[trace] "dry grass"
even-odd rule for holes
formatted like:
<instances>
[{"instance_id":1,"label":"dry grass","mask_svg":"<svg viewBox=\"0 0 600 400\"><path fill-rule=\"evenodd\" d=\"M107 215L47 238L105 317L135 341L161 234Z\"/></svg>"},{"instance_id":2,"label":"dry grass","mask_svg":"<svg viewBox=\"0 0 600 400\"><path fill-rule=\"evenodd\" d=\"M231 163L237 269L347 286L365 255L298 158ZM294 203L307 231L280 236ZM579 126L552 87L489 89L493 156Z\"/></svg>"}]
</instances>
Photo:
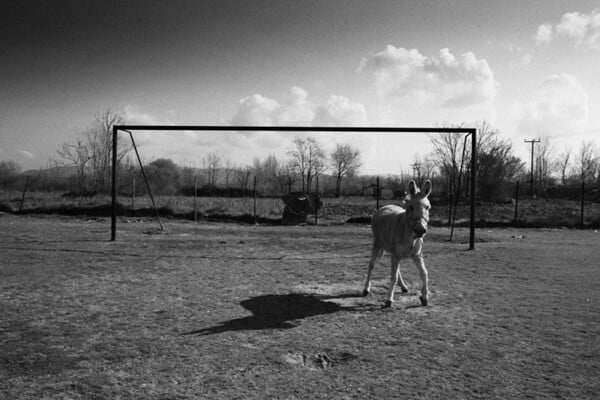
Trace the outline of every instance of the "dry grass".
<instances>
[{"instance_id":1,"label":"dry grass","mask_svg":"<svg viewBox=\"0 0 600 400\"><path fill-rule=\"evenodd\" d=\"M519 204L518 222L514 223L515 207L513 203L477 203L477 220L480 225L536 227L580 227L580 202L576 201L539 199L537 200L521 200ZM49 213L72 215L96 215L109 216L111 199L109 195L99 195L87 198L63 198L60 193L33 192L27 194L24 204L24 212ZM343 223L352 218L367 221L376 208L376 200L366 197L323 198L324 207L318 212L322 222ZM199 197L196 201L197 214L200 218L212 216L219 220L229 217L254 216L254 198ZM156 206L164 211L163 216L176 216L191 219L194 209L194 198L190 196L155 196ZM275 221L280 219L285 205L279 198L257 198L256 207L256 215L259 219ZM119 196L118 202L133 213L149 216L154 214L149 196L137 196L134 201L129 197ZM584 225L589 228L600 228L600 203L585 202ZM0 211L19 210L21 194L15 191L10 192L0 192ZM432 209L431 221L435 226L447 225L448 217L448 205L435 203ZM457 219L459 224L466 225L470 214L469 204L462 204L458 206ZM391 203L398 204L398 200L381 200L380 206Z\"/></svg>"},{"instance_id":2,"label":"dry grass","mask_svg":"<svg viewBox=\"0 0 600 400\"><path fill-rule=\"evenodd\" d=\"M168 221L166 233L156 234L156 224L132 223L119 225L118 242L109 242L108 220L93 221L53 217L19 217L4 214L0 219L2 262L0 266L0 398L120 398L124 399L249 398L303 399L308 398L597 398L600 391L600 320L598 234L592 231L503 229L478 232L477 251L465 251L466 231L459 230L457 243L444 242L448 231L439 227L427 235L426 256L432 291L429 308L418 307L419 280L414 266L402 266L410 291L407 296L398 296L394 309L381 309L388 273L388 265L376 267L372 297L359 297L366 271L370 239L369 228L360 225L290 227L229 225Z\"/></svg>"}]
</instances>

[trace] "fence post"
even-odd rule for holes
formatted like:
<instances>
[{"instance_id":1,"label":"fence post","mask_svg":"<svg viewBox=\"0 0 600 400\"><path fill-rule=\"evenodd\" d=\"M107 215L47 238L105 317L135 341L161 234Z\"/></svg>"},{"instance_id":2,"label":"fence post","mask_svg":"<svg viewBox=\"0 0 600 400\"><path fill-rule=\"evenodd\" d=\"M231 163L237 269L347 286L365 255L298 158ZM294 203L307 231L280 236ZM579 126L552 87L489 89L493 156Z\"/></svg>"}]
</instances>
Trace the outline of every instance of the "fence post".
<instances>
[{"instance_id":1,"label":"fence post","mask_svg":"<svg viewBox=\"0 0 600 400\"><path fill-rule=\"evenodd\" d=\"M376 179L376 210L379 210L380 198L380 179L378 176Z\"/></svg>"},{"instance_id":2,"label":"fence post","mask_svg":"<svg viewBox=\"0 0 600 400\"><path fill-rule=\"evenodd\" d=\"M319 198L319 176L317 173L316 178L316 194L318 200ZM315 212L315 225L318 225L318 203Z\"/></svg>"},{"instance_id":3,"label":"fence post","mask_svg":"<svg viewBox=\"0 0 600 400\"><path fill-rule=\"evenodd\" d=\"M197 175L194 175L194 199L193 203L194 211L194 221L197 221Z\"/></svg>"},{"instance_id":4,"label":"fence post","mask_svg":"<svg viewBox=\"0 0 600 400\"><path fill-rule=\"evenodd\" d=\"M585 189L585 185L584 181L582 181L581 186L581 202L580 221L580 228L583 229L584 227L584 199Z\"/></svg>"},{"instance_id":5,"label":"fence post","mask_svg":"<svg viewBox=\"0 0 600 400\"><path fill-rule=\"evenodd\" d=\"M257 217L256 213L257 203L257 192L256 194L257 186L257 178L255 174L254 178L253 187L253 207L254 223L256 226L257 222Z\"/></svg>"},{"instance_id":6,"label":"fence post","mask_svg":"<svg viewBox=\"0 0 600 400\"><path fill-rule=\"evenodd\" d=\"M519 193L519 181L516 182L515 197L515 207L514 222L516 223L518 220L518 211Z\"/></svg>"},{"instance_id":7,"label":"fence post","mask_svg":"<svg viewBox=\"0 0 600 400\"><path fill-rule=\"evenodd\" d=\"M25 198L27 188L30 177L31 176L27 175L23 190L22 196L19 209L19 214L22 210Z\"/></svg>"}]
</instances>

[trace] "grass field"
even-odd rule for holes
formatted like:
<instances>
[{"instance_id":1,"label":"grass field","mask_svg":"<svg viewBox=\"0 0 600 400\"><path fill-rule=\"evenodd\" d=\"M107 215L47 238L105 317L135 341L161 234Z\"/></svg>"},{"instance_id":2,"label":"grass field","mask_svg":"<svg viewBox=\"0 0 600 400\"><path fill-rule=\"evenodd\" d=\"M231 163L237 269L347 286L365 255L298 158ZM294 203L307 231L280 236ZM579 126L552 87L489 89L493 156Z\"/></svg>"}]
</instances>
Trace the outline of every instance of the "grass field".
<instances>
[{"instance_id":1,"label":"grass field","mask_svg":"<svg viewBox=\"0 0 600 400\"><path fill-rule=\"evenodd\" d=\"M257 198L255 210L253 197L230 198L226 197L197 197L196 202L192 196L155 196L155 202L162 216L192 220L196 206L197 218L220 221L225 220L252 221L256 210L256 217L260 220L273 223L280 221L285 205L279 197ZM510 202L477 202L476 223L481 226L556 227L580 227L581 217L581 201L553 199L521 199L518 204L517 219L515 223L515 204ZM110 216L111 197L107 194L80 198L64 197L59 192L28 192L22 204L22 214L48 214ZM342 197L336 198L322 198L323 206L319 211L319 217L322 222L342 223L352 219L362 219L366 221L376 208L376 199L369 197ZM122 214L148 217L155 215L149 195L132 198L119 195L117 200L121 207ZM17 213L21 206L22 193L15 191L5 191L0 189L0 211ZM600 202L585 201L583 223L586 228L600 229ZM434 202L430 223L437 226L448 225L448 204ZM468 223L470 212L469 204L462 202L457 207L457 223L464 226ZM380 200L380 206L387 204L399 204L400 200Z\"/></svg>"},{"instance_id":2,"label":"grass field","mask_svg":"<svg viewBox=\"0 0 600 400\"><path fill-rule=\"evenodd\" d=\"M166 231L158 234L155 222L121 219L117 242L109 242L109 220L104 218L82 219L54 216L18 216L0 213L0 398L123 399L254 398L258 399L433 398L598 398L600 369L600 234L592 230L542 229L509 229L477 230L476 251L466 251L467 230L459 229L454 243L447 242L448 230L434 227L426 237L425 254L430 276L430 307L420 307L417 295L421 285L415 267L404 261L401 268L410 290L407 295L397 294L394 309L382 309L389 272L387 255L374 271L373 295L360 298L369 255L370 235L368 225L341 225L288 227L166 221Z\"/></svg>"}]
</instances>

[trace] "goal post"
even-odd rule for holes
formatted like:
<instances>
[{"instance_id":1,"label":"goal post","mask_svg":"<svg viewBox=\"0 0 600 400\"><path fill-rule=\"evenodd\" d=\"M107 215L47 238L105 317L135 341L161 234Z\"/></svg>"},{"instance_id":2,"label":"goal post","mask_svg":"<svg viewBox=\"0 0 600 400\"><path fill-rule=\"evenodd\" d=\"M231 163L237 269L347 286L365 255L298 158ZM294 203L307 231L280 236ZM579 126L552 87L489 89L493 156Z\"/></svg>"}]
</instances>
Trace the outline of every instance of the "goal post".
<instances>
[{"instance_id":1,"label":"goal post","mask_svg":"<svg viewBox=\"0 0 600 400\"><path fill-rule=\"evenodd\" d=\"M240 132L254 131L259 132L343 132L366 133L462 133L471 136L471 155L470 194L470 228L469 249L474 251L475 245L475 193L477 142L477 132L476 128L410 127L367 127L331 126L245 126L223 125L130 125L113 125L112 156L112 186L111 190L112 204L111 227L111 241L116 241L117 207L117 195L116 191L118 131L130 132L135 131L217 131Z\"/></svg>"}]
</instances>

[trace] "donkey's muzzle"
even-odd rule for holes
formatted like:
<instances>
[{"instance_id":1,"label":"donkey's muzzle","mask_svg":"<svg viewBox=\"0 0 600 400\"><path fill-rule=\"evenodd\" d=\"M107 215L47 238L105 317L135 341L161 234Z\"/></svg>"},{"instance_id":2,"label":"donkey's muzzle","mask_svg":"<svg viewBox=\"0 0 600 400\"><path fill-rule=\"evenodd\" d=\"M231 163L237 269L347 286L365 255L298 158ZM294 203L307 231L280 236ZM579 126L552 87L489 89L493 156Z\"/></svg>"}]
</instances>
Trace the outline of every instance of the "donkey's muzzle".
<instances>
[{"instance_id":1,"label":"donkey's muzzle","mask_svg":"<svg viewBox=\"0 0 600 400\"><path fill-rule=\"evenodd\" d=\"M414 228L414 232L418 239L424 236L427 231L426 227L420 224L417 224Z\"/></svg>"}]
</instances>

